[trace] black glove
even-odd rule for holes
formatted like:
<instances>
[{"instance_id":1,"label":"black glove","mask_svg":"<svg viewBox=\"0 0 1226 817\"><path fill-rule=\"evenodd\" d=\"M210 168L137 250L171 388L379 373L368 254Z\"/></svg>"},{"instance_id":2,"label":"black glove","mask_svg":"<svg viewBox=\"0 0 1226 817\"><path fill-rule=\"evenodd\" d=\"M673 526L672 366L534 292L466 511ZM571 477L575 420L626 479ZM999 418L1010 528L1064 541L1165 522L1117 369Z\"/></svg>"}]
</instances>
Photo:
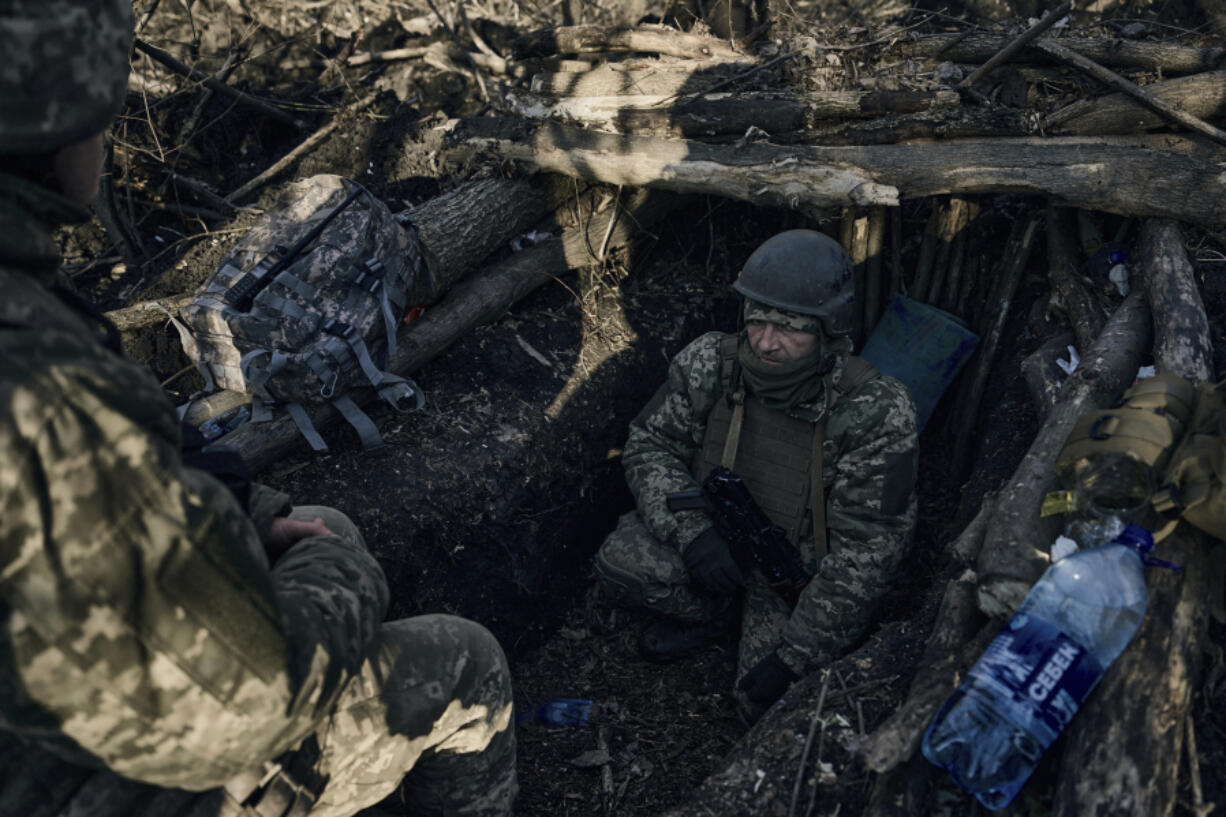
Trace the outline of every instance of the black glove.
<instances>
[{"instance_id":1,"label":"black glove","mask_svg":"<svg viewBox=\"0 0 1226 817\"><path fill-rule=\"evenodd\" d=\"M693 580L703 589L713 594L724 596L731 595L744 584L744 574L732 556L728 540L714 527L709 527L683 549L683 558L686 569Z\"/></svg>"},{"instance_id":2,"label":"black glove","mask_svg":"<svg viewBox=\"0 0 1226 817\"><path fill-rule=\"evenodd\" d=\"M749 670L737 686L738 690L742 691L750 701L764 708L769 707L782 696L790 685L800 677L785 665L776 653L772 652Z\"/></svg>"}]
</instances>

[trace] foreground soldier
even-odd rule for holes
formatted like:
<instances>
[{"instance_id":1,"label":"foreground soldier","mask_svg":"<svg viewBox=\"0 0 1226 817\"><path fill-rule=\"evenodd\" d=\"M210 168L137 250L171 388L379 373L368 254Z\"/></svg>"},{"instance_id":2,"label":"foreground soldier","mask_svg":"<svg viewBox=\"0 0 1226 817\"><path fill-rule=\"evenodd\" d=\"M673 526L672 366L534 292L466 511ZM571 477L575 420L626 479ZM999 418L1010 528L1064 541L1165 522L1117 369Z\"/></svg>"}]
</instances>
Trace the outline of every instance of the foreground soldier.
<instances>
[{"instance_id":1,"label":"foreground soldier","mask_svg":"<svg viewBox=\"0 0 1226 817\"><path fill-rule=\"evenodd\" d=\"M733 288L744 297L745 329L734 336L708 332L674 357L665 383L632 423L622 462L638 509L623 516L596 556L599 583L621 602L663 614L640 638L640 649L649 660L670 661L714 641L736 626L737 597L743 593L736 696L741 715L753 721L795 680L837 657L865 633L908 548L915 520L916 418L912 399L904 385L850 356L853 304L850 262L838 244L820 233L797 229L770 238L751 255ZM728 539L701 510L669 511L667 495L692 488L721 463L741 476L755 500L798 548L811 579L793 608L765 582L760 572L733 558ZM810 480L817 447L820 451L821 493Z\"/></svg>"},{"instance_id":2,"label":"foreground soldier","mask_svg":"<svg viewBox=\"0 0 1226 817\"><path fill-rule=\"evenodd\" d=\"M389 600L386 580L353 524L341 513L323 507L292 508L283 494L246 482L240 462L196 450L192 459L226 480L185 464L177 416L150 373L121 355L114 327L65 287L50 231L59 224L81 222L97 190L104 130L124 99L132 25L130 0L0 0L0 306L0 687L0 739L157 786L204 792L192 814L350 815L385 798L400 785L410 814L507 815L516 789L509 675L501 649L486 629L456 617L428 616L380 624Z\"/></svg>"}]
</instances>

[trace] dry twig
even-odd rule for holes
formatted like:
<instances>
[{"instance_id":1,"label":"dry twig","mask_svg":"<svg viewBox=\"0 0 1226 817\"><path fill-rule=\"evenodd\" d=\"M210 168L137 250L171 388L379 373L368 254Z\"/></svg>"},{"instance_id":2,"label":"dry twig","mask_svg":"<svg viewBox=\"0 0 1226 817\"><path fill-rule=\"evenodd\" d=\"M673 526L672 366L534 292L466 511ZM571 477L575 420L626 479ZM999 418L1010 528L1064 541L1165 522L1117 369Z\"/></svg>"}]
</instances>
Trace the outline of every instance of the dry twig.
<instances>
[{"instance_id":1,"label":"dry twig","mask_svg":"<svg viewBox=\"0 0 1226 817\"><path fill-rule=\"evenodd\" d=\"M1202 134L1221 144L1226 144L1226 133L1204 121L1160 99L1123 77L1082 55L1050 40L1038 40L1033 44L1041 50L1065 62L1086 72L1096 79L1110 87L1132 96L1158 113L1194 131Z\"/></svg>"},{"instance_id":2,"label":"dry twig","mask_svg":"<svg viewBox=\"0 0 1226 817\"><path fill-rule=\"evenodd\" d=\"M271 166L225 197L226 201L232 204L260 187L283 171L326 138L351 116L370 106L377 99L377 94L371 94L336 115L331 122L311 135L299 145Z\"/></svg>"},{"instance_id":3,"label":"dry twig","mask_svg":"<svg viewBox=\"0 0 1226 817\"><path fill-rule=\"evenodd\" d=\"M138 38L134 41L137 49L176 73L199 83L212 90L232 98L277 120L298 127L303 127L303 123L273 105L246 94L225 83L204 74L184 64L168 53Z\"/></svg>"}]
</instances>

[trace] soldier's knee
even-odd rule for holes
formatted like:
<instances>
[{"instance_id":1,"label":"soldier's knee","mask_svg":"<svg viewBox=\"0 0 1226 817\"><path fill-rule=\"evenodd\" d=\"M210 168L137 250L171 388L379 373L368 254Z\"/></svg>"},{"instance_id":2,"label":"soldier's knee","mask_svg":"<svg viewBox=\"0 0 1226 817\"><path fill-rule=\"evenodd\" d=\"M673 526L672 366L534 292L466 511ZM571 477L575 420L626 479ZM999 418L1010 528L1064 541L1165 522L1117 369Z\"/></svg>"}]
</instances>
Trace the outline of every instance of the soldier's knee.
<instances>
[{"instance_id":1,"label":"soldier's knee","mask_svg":"<svg viewBox=\"0 0 1226 817\"><path fill-rule=\"evenodd\" d=\"M290 515L291 518L304 521L312 521L317 518L321 518L330 531L346 541L358 544L365 548L365 542L358 528L346 514L336 509L327 506L311 505L295 506Z\"/></svg>"},{"instance_id":2,"label":"soldier's knee","mask_svg":"<svg viewBox=\"0 0 1226 817\"><path fill-rule=\"evenodd\" d=\"M606 543L598 552L594 562L595 573L600 589L619 604L640 607L645 605L646 595L643 578L617 557L617 550Z\"/></svg>"}]
</instances>

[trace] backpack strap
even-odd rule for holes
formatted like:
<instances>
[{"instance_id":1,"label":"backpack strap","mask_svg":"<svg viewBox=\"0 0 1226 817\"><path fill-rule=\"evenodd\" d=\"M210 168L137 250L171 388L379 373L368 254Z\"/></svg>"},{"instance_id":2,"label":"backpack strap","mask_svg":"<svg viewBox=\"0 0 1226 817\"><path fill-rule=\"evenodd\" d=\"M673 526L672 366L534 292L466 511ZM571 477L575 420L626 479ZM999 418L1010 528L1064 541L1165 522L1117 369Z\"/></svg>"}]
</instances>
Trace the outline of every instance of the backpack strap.
<instances>
[{"instance_id":1,"label":"backpack strap","mask_svg":"<svg viewBox=\"0 0 1226 817\"><path fill-rule=\"evenodd\" d=\"M828 551L828 543L822 474L823 466L823 449L825 426L829 415L842 397L852 395L862 386L879 376L880 372L869 362L859 356L850 356L845 362L841 375L836 383L831 377L827 381L828 404L825 411L815 424L813 438L810 481L811 485L810 512L812 518L816 557L820 561Z\"/></svg>"},{"instance_id":2,"label":"backpack strap","mask_svg":"<svg viewBox=\"0 0 1226 817\"><path fill-rule=\"evenodd\" d=\"M721 459L721 466L733 471L743 422L745 396L743 383L739 375L739 367L737 363L739 335L734 334L725 336L721 343L721 358L720 377L725 398L732 404L732 415Z\"/></svg>"},{"instance_id":3,"label":"backpack strap","mask_svg":"<svg viewBox=\"0 0 1226 817\"><path fill-rule=\"evenodd\" d=\"M166 315L179 334L181 346L188 359L194 362L197 370L203 378L205 383L204 393L210 393L216 390L216 382L209 366L204 361L199 351L199 346L190 328L161 303L155 301L153 305Z\"/></svg>"},{"instance_id":4,"label":"backpack strap","mask_svg":"<svg viewBox=\"0 0 1226 817\"><path fill-rule=\"evenodd\" d=\"M349 395L343 395L332 401L332 405L338 410L356 431L366 452L380 448L383 444L381 436L373 422L356 404Z\"/></svg>"},{"instance_id":5,"label":"backpack strap","mask_svg":"<svg viewBox=\"0 0 1226 817\"><path fill-rule=\"evenodd\" d=\"M301 434L316 452L327 451L328 447L313 425L305 409L299 402L285 403L285 408Z\"/></svg>"}]
</instances>

